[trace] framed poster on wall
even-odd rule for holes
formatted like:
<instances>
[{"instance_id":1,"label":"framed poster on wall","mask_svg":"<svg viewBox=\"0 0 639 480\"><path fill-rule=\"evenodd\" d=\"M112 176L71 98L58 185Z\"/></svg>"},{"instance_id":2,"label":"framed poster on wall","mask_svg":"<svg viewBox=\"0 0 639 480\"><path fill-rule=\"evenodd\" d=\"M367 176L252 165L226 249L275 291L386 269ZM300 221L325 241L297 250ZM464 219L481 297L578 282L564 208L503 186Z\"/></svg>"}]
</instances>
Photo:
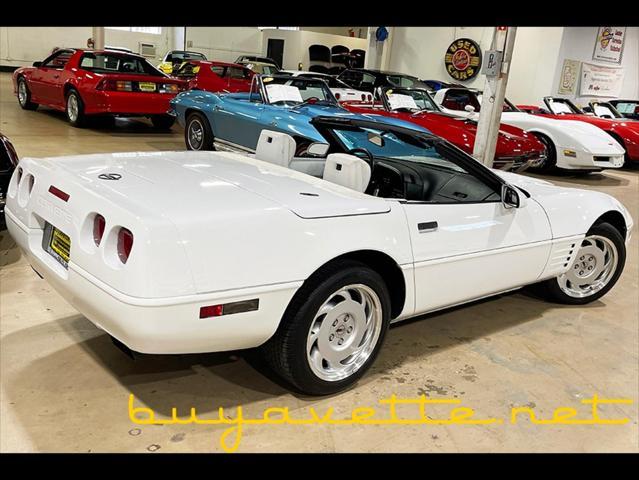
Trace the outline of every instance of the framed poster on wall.
<instances>
[{"instance_id":1,"label":"framed poster on wall","mask_svg":"<svg viewBox=\"0 0 639 480\"><path fill-rule=\"evenodd\" d=\"M601 61L619 64L621 63L625 41L626 27L619 27L605 26L600 28L599 26L593 54L593 60Z\"/></svg>"},{"instance_id":2,"label":"framed poster on wall","mask_svg":"<svg viewBox=\"0 0 639 480\"><path fill-rule=\"evenodd\" d=\"M575 95L577 83L579 78L580 68L581 61L565 59L563 65L558 90L558 94L571 95Z\"/></svg>"},{"instance_id":3,"label":"framed poster on wall","mask_svg":"<svg viewBox=\"0 0 639 480\"><path fill-rule=\"evenodd\" d=\"M618 97L621 89L624 73L623 68L605 67L586 63L582 63L582 69L580 91L580 96Z\"/></svg>"}]
</instances>

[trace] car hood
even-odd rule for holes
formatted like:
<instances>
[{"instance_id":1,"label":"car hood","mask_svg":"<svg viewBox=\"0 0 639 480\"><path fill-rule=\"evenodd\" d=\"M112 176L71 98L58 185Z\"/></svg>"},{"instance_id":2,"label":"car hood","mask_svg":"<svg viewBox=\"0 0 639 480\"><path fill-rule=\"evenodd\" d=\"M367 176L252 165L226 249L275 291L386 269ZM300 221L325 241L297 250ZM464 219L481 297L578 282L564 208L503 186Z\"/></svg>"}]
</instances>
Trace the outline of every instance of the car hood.
<instances>
[{"instance_id":1,"label":"car hood","mask_svg":"<svg viewBox=\"0 0 639 480\"><path fill-rule=\"evenodd\" d=\"M533 129L555 133L557 136L556 141L563 147L577 148L579 149L584 148L588 151L600 153L620 154L623 153L623 149L614 138L609 135L600 128L592 124L583 121L555 118L529 114L524 112L503 112L501 121L515 125L527 130Z\"/></svg>"}]
</instances>

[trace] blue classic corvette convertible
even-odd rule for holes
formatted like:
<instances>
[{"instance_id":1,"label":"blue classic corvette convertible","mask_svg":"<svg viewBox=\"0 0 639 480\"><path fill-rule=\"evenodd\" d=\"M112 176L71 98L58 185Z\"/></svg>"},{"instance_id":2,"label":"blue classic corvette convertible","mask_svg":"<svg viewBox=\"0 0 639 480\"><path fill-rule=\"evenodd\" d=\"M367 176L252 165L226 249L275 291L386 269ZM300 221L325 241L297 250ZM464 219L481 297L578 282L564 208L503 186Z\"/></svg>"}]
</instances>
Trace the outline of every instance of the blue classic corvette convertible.
<instances>
[{"instance_id":1,"label":"blue classic corvette convertible","mask_svg":"<svg viewBox=\"0 0 639 480\"><path fill-rule=\"evenodd\" d=\"M306 156L308 147L313 143L326 141L309 121L315 117L326 116L373 120L421 131L426 130L414 124L372 114L354 114L342 108L324 81L320 79L272 75L255 75L249 93L213 93L200 90L192 90L181 93L172 100L170 114L177 116L178 121L185 129L185 143L188 150L212 150L216 148L254 152L262 129L286 133L296 140L296 157Z\"/></svg>"}]
</instances>

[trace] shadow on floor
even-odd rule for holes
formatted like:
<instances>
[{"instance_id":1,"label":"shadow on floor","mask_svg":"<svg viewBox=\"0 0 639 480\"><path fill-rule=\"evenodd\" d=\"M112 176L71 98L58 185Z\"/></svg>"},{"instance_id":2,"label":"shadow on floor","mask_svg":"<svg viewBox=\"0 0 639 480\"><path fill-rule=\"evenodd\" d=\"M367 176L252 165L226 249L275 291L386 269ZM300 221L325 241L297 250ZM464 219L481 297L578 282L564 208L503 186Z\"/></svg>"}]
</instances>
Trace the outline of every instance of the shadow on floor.
<instances>
[{"instance_id":1,"label":"shadow on floor","mask_svg":"<svg viewBox=\"0 0 639 480\"><path fill-rule=\"evenodd\" d=\"M150 120L143 117L117 118L109 116L96 116L87 118L87 123L83 130L89 130L96 133L107 134L111 137L126 136L130 134L166 135L170 135L181 130L177 123L170 129L158 129L153 126ZM56 110L40 107L38 111L58 121L67 123L66 114Z\"/></svg>"},{"instance_id":2,"label":"shadow on floor","mask_svg":"<svg viewBox=\"0 0 639 480\"><path fill-rule=\"evenodd\" d=\"M30 393L41 398L31 404L36 406L53 401L60 392L72 392L80 402L94 401L95 390L114 395L114 401L107 404L109 409L119 409L109 413L121 415L126 411L126 399L119 388L112 388L114 380L135 396L139 405L145 405L161 415L170 415L174 406L182 413L194 406L202 415L217 411L218 407L231 408L285 395L289 390L268 372L253 351L182 355L141 355L134 360L128 357L113 344L109 336L95 327L84 316L76 315L17 331L5 336L2 341L2 361L20 361L21 353L33 351L33 344L51 338L53 332L64 336L56 342L69 345L28 362L16 374L2 378L8 398L21 398ZM377 374L385 374L410 360L422 361L427 369L429 355L488 337L497 332L530 322L534 324L551 305L528 295L515 293L403 322L391 328L380 354L372 368L356 386L363 389L370 382L374 382ZM20 408L32 402L23 401L13 407L19 416L33 416L32 408ZM315 401L320 400L294 394L286 402ZM530 328L548 328L542 325Z\"/></svg>"}]
</instances>

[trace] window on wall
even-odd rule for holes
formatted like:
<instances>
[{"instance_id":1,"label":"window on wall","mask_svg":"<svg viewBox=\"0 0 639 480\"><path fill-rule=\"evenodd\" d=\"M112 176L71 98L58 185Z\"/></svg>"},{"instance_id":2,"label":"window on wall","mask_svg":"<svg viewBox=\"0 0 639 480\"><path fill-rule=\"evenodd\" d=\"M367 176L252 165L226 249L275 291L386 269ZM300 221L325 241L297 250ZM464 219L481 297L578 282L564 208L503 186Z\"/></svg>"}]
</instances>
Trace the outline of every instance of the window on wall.
<instances>
[{"instance_id":1,"label":"window on wall","mask_svg":"<svg viewBox=\"0 0 639 480\"><path fill-rule=\"evenodd\" d=\"M104 27L106 28L116 30L120 30L132 32L141 33L155 34L159 35L163 32L161 27L123 27L117 26L119 27Z\"/></svg>"}]
</instances>

